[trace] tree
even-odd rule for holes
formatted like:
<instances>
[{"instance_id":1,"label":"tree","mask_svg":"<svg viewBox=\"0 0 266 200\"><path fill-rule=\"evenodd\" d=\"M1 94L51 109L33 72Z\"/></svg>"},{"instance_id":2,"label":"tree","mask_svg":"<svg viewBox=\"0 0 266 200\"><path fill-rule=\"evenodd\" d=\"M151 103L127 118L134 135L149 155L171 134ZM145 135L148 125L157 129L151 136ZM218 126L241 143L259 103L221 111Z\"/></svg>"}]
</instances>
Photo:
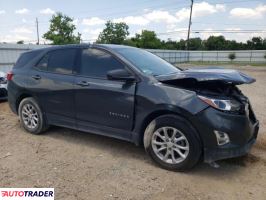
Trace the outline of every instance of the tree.
<instances>
[{"instance_id":1,"label":"tree","mask_svg":"<svg viewBox=\"0 0 266 200\"><path fill-rule=\"evenodd\" d=\"M127 24L123 22L118 23L114 23L110 21L106 21L108 22L104 25L106 26L102 32L100 33L96 42L98 43L113 44L121 44L125 41L127 36L129 35L129 31L128 30L129 28Z\"/></svg>"},{"instance_id":2,"label":"tree","mask_svg":"<svg viewBox=\"0 0 266 200\"><path fill-rule=\"evenodd\" d=\"M264 42L262 38L260 37L253 37L252 39L247 41L248 50L249 49L251 49L262 50L264 45L263 42Z\"/></svg>"},{"instance_id":3,"label":"tree","mask_svg":"<svg viewBox=\"0 0 266 200\"><path fill-rule=\"evenodd\" d=\"M171 41L173 40L169 39L166 41L161 41L161 49L164 49L173 50L177 49L177 42L175 41Z\"/></svg>"},{"instance_id":4,"label":"tree","mask_svg":"<svg viewBox=\"0 0 266 200\"><path fill-rule=\"evenodd\" d=\"M140 48L158 49L161 48L161 40L158 38L157 37L155 32L154 31L142 30L141 34L136 34L134 39L133 37L132 40L136 42L136 46Z\"/></svg>"},{"instance_id":5,"label":"tree","mask_svg":"<svg viewBox=\"0 0 266 200\"><path fill-rule=\"evenodd\" d=\"M137 46L136 41L135 41L131 38L129 39L124 40L122 44L129 46L137 47L135 46Z\"/></svg>"},{"instance_id":6,"label":"tree","mask_svg":"<svg viewBox=\"0 0 266 200\"><path fill-rule=\"evenodd\" d=\"M17 40L17 44L24 44L24 41L23 40L19 40L18 42Z\"/></svg>"},{"instance_id":7,"label":"tree","mask_svg":"<svg viewBox=\"0 0 266 200\"><path fill-rule=\"evenodd\" d=\"M231 61L232 62L236 57L235 53L230 53L228 56L228 57Z\"/></svg>"},{"instance_id":8,"label":"tree","mask_svg":"<svg viewBox=\"0 0 266 200\"><path fill-rule=\"evenodd\" d=\"M193 38L189 39L189 49L192 50L201 50L202 48L202 40L199 38Z\"/></svg>"},{"instance_id":9,"label":"tree","mask_svg":"<svg viewBox=\"0 0 266 200\"><path fill-rule=\"evenodd\" d=\"M206 40L205 40L203 44L204 44L204 48L207 50L224 50L228 48L226 48L227 44L227 43L224 37L225 36L211 36Z\"/></svg>"},{"instance_id":10,"label":"tree","mask_svg":"<svg viewBox=\"0 0 266 200\"><path fill-rule=\"evenodd\" d=\"M50 21L50 26L49 31L44 34L43 37L44 38L53 42L51 43L55 45L70 44L75 44L80 43L81 38L81 34L77 32L77 36L73 34L76 29L76 27L73 23L73 19L61 13L55 13L57 14L53 15L51 20Z\"/></svg>"}]
</instances>

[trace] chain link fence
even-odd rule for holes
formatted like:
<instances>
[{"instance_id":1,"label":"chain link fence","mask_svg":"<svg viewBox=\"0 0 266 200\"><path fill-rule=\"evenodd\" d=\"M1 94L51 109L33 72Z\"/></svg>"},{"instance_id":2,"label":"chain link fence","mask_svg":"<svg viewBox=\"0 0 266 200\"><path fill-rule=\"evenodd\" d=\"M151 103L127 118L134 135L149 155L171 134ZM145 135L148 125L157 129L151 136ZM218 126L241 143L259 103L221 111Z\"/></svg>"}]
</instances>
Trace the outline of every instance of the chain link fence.
<instances>
[{"instance_id":1,"label":"chain link fence","mask_svg":"<svg viewBox=\"0 0 266 200\"><path fill-rule=\"evenodd\" d=\"M147 51L149 51L161 57L167 61L171 63L197 62L223 63L231 62L234 63L251 63L266 64L266 50L253 50L237 51L239 50L233 51L186 51L164 50L157 50L151 49ZM236 59L230 60L229 56L230 54L234 54Z\"/></svg>"},{"instance_id":2,"label":"chain link fence","mask_svg":"<svg viewBox=\"0 0 266 200\"><path fill-rule=\"evenodd\" d=\"M171 63L199 62L222 63L230 62L235 63L253 63L266 64L266 50L258 50L236 51L190 51L170 50L148 49L147 50ZM14 64L21 53L33 49L48 47L48 45L38 45L28 44L30 45L22 44L0 44L0 70L5 72L11 69ZM231 53L235 54L235 60L229 60L229 54L233 54Z\"/></svg>"}]
</instances>

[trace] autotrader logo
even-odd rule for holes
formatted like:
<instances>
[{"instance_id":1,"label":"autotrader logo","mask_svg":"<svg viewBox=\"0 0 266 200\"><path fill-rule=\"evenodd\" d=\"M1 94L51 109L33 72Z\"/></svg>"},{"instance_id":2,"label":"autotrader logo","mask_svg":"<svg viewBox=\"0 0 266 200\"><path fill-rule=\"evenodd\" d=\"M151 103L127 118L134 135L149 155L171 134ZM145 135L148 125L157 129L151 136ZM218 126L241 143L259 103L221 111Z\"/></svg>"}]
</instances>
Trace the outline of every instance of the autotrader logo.
<instances>
[{"instance_id":1,"label":"autotrader logo","mask_svg":"<svg viewBox=\"0 0 266 200\"><path fill-rule=\"evenodd\" d=\"M54 200L54 188L0 188L0 200L37 200L35 199L42 200Z\"/></svg>"}]
</instances>

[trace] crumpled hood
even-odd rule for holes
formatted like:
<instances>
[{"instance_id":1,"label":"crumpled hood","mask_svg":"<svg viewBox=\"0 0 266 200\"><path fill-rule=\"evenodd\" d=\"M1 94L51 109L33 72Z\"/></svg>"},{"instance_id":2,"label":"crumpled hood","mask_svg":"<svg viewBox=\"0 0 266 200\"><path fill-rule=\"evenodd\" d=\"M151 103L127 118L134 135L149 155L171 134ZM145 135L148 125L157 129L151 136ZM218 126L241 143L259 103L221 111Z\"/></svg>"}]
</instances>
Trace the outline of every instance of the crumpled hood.
<instances>
[{"instance_id":1,"label":"crumpled hood","mask_svg":"<svg viewBox=\"0 0 266 200\"><path fill-rule=\"evenodd\" d=\"M164 82L165 81L179 80L184 79L193 79L199 82L207 82L216 81L237 85L244 84L248 84L252 83L256 81L257 80L243 73L236 70L229 69L215 68L203 68L197 69L193 68L195 69L190 69L184 70L174 74L156 76L156 80Z\"/></svg>"}]
</instances>

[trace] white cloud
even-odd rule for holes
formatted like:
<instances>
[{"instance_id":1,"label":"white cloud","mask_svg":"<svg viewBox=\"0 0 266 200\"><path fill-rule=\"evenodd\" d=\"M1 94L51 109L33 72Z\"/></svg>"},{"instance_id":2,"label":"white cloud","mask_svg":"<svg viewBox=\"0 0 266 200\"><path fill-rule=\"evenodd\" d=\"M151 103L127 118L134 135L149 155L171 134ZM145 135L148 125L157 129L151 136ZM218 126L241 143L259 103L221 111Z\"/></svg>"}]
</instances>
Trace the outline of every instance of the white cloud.
<instances>
[{"instance_id":1,"label":"white cloud","mask_svg":"<svg viewBox=\"0 0 266 200\"><path fill-rule=\"evenodd\" d=\"M102 28L92 29L87 28L89 29L84 29L82 35L83 38L82 39L86 42L93 42L97 40L98 36L103 29Z\"/></svg>"},{"instance_id":2,"label":"white cloud","mask_svg":"<svg viewBox=\"0 0 266 200\"><path fill-rule=\"evenodd\" d=\"M23 9L16 10L15 13L18 14L28 14L29 12L30 11L26 8L21 8Z\"/></svg>"},{"instance_id":3,"label":"white cloud","mask_svg":"<svg viewBox=\"0 0 266 200\"><path fill-rule=\"evenodd\" d=\"M193 17L200 17L205 16L216 13L220 12L224 12L226 9L225 5L223 4L210 4L207 2L203 2L205 1L199 3L195 3L194 5L193 10ZM189 18L190 8L183 8L177 12L176 13L177 20L179 21L179 22Z\"/></svg>"},{"instance_id":4,"label":"white cloud","mask_svg":"<svg viewBox=\"0 0 266 200\"><path fill-rule=\"evenodd\" d=\"M176 13L177 20L179 21L179 22L184 20L188 18L189 18L189 16L190 10L187 8L183 8L177 12Z\"/></svg>"},{"instance_id":5,"label":"white cloud","mask_svg":"<svg viewBox=\"0 0 266 200\"><path fill-rule=\"evenodd\" d=\"M6 14L6 11L4 10L0 10L0 15Z\"/></svg>"},{"instance_id":6,"label":"white cloud","mask_svg":"<svg viewBox=\"0 0 266 200\"><path fill-rule=\"evenodd\" d=\"M22 20L23 23L27 23L27 21L24 17Z\"/></svg>"},{"instance_id":7,"label":"white cloud","mask_svg":"<svg viewBox=\"0 0 266 200\"><path fill-rule=\"evenodd\" d=\"M146 19L150 20L148 21L157 22L164 22L168 24L171 23L176 23L177 21L176 17L170 14L168 11L155 10L153 11L148 13L144 15Z\"/></svg>"},{"instance_id":8,"label":"white cloud","mask_svg":"<svg viewBox=\"0 0 266 200\"><path fill-rule=\"evenodd\" d=\"M209 2L202 2L200 3L195 3L195 6L193 12L193 16L195 17L199 17L208 15L219 12L224 12L225 10L225 5L221 4L217 4L213 5L208 3Z\"/></svg>"},{"instance_id":9,"label":"white cloud","mask_svg":"<svg viewBox=\"0 0 266 200\"><path fill-rule=\"evenodd\" d=\"M137 29L130 31L130 35L126 37L129 38L135 37L136 34L141 34L143 30L147 30L146 29L144 26L143 28ZM150 29L148 29L151 31L154 31Z\"/></svg>"},{"instance_id":10,"label":"white cloud","mask_svg":"<svg viewBox=\"0 0 266 200\"><path fill-rule=\"evenodd\" d=\"M207 32L201 32L200 35L202 39L206 39L210 36L218 36L223 35L223 34L219 32L214 32L216 33L212 32L213 30L213 28L207 28L203 30Z\"/></svg>"},{"instance_id":11,"label":"white cloud","mask_svg":"<svg viewBox=\"0 0 266 200\"><path fill-rule=\"evenodd\" d=\"M126 16L128 17L120 18L113 19L113 22L117 23L120 22L124 22L129 25L138 25L143 26L148 24L149 22L149 20L142 16Z\"/></svg>"},{"instance_id":12,"label":"white cloud","mask_svg":"<svg viewBox=\"0 0 266 200\"><path fill-rule=\"evenodd\" d=\"M230 11L230 15L233 17L240 18L262 18L263 16L266 12L266 5L260 5L255 8L235 8Z\"/></svg>"},{"instance_id":13,"label":"white cloud","mask_svg":"<svg viewBox=\"0 0 266 200\"><path fill-rule=\"evenodd\" d=\"M16 42L22 40L27 42L31 40L32 40L32 38L17 34L6 34L8 35L0 36L0 41L3 42L11 43Z\"/></svg>"},{"instance_id":14,"label":"white cloud","mask_svg":"<svg viewBox=\"0 0 266 200\"><path fill-rule=\"evenodd\" d=\"M48 8L40 10L40 14L48 15L52 15L55 14L55 11L50 8Z\"/></svg>"},{"instance_id":15,"label":"white cloud","mask_svg":"<svg viewBox=\"0 0 266 200\"><path fill-rule=\"evenodd\" d=\"M89 33L90 35L94 35L95 36L96 35L97 37L102 30L103 29L99 28L97 29L85 29L84 28L83 33Z\"/></svg>"},{"instance_id":16,"label":"white cloud","mask_svg":"<svg viewBox=\"0 0 266 200\"><path fill-rule=\"evenodd\" d=\"M30 29L25 27L20 27L16 28L10 32L19 33L29 33L27 34L32 33L34 32Z\"/></svg>"},{"instance_id":17,"label":"white cloud","mask_svg":"<svg viewBox=\"0 0 266 200\"><path fill-rule=\"evenodd\" d=\"M144 11L143 12L147 13L148 11L149 13L150 9L146 8L142 10Z\"/></svg>"},{"instance_id":18,"label":"white cloud","mask_svg":"<svg viewBox=\"0 0 266 200\"><path fill-rule=\"evenodd\" d=\"M145 14L140 16L128 16L126 17L113 19L113 22L124 22L127 24L131 25L135 25L144 26L152 22L158 23L163 22L167 23L168 24L172 23L176 23L177 21L174 15L172 15L167 11L155 10L151 11L145 10Z\"/></svg>"},{"instance_id":19,"label":"white cloud","mask_svg":"<svg viewBox=\"0 0 266 200\"><path fill-rule=\"evenodd\" d=\"M105 23L105 20L102 19L97 17L90 17L92 18L83 19L82 24L85 25L92 26L97 25L101 25Z\"/></svg>"},{"instance_id":20,"label":"white cloud","mask_svg":"<svg viewBox=\"0 0 266 200\"><path fill-rule=\"evenodd\" d=\"M176 26L172 25L168 25L167 27L167 31L166 32L170 34L158 35L165 40L167 40L168 38L172 38L170 39L175 40L186 39L187 35L187 28L179 28ZM172 32L174 33L171 33Z\"/></svg>"},{"instance_id":21,"label":"white cloud","mask_svg":"<svg viewBox=\"0 0 266 200\"><path fill-rule=\"evenodd\" d=\"M79 22L79 20L78 19L74 19L73 22L73 24L77 26Z\"/></svg>"},{"instance_id":22,"label":"white cloud","mask_svg":"<svg viewBox=\"0 0 266 200\"><path fill-rule=\"evenodd\" d=\"M135 25L144 26L153 22L156 23L166 23L167 25L171 24L175 24L184 20L188 18L189 16L190 9L188 8L182 8L177 12L173 15L167 11L159 10L153 10L145 9L143 10L143 14L139 16L129 16L118 18L113 19L112 21L116 23L119 22L124 22L129 25ZM197 17L204 16L219 12L224 12L225 10L225 5L221 4L210 4L207 2L202 1L204 2L199 3L195 3L193 14L194 17ZM92 18L83 19L82 24L92 26L97 25L101 25L105 23L105 20L102 19L98 17L90 17Z\"/></svg>"}]
</instances>

